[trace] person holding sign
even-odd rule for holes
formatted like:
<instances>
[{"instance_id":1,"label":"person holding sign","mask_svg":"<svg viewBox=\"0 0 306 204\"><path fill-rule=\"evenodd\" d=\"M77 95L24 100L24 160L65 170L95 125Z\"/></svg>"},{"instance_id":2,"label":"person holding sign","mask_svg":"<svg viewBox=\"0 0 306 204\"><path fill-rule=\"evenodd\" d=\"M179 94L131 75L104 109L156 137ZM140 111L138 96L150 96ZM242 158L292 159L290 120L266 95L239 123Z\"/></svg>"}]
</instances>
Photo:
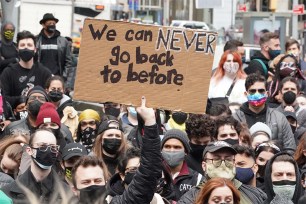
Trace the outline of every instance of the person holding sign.
<instances>
[{"instance_id":1,"label":"person holding sign","mask_svg":"<svg viewBox=\"0 0 306 204\"><path fill-rule=\"evenodd\" d=\"M244 94L245 90L245 85L244 87L246 76L242 68L242 62L239 53L233 51L227 50L222 56L220 61L219 66L214 74L211 79L210 84L208 95L209 100L208 101L207 109L214 104L219 103L226 103L226 104L235 102L241 104L248 100Z\"/></svg>"}]
</instances>

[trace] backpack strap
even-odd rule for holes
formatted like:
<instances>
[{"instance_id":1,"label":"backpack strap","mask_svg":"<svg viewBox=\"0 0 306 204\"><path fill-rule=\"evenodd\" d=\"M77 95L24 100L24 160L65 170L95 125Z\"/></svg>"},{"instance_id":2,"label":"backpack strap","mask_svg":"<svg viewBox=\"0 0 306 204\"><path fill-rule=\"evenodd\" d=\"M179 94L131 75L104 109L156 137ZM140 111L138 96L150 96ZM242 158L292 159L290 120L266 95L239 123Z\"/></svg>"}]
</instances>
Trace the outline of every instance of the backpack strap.
<instances>
[{"instance_id":1,"label":"backpack strap","mask_svg":"<svg viewBox=\"0 0 306 204\"><path fill-rule=\"evenodd\" d=\"M263 60L257 59L253 59L257 61L262 65L265 76L268 76L268 70L266 66L262 61Z\"/></svg>"}]
</instances>

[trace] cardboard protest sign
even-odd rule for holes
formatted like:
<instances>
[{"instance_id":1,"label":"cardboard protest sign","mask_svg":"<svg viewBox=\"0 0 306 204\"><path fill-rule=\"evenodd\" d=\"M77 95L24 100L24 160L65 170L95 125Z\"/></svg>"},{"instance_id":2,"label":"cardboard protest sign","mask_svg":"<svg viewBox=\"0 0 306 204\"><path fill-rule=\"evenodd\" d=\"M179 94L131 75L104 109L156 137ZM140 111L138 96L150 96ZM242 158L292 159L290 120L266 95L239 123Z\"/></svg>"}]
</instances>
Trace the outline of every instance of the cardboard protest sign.
<instances>
[{"instance_id":1,"label":"cardboard protest sign","mask_svg":"<svg viewBox=\"0 0 306 204\"><path fill-rule=\"evenodd\" d=\"M217 38L216 32L206 32L202 30L195 30L179 28L145 25L116 21L86 19L83 28L81 47L76 79L74 99L95 102L103 102L110 101L118 103L137 106L140 105L141 96L147 96L148 107L161 108L171 110L179 110L191 113L203 113L205 110L214 52Z\"/></svg>"}]
</instances>

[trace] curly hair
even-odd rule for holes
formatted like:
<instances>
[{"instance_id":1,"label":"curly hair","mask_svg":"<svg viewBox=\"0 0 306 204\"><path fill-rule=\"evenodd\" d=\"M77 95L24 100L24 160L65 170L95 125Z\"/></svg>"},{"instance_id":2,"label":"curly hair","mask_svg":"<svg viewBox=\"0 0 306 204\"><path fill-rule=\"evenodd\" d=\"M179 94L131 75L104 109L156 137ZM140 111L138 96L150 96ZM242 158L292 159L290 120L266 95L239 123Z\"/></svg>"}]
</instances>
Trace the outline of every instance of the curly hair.
<instances>
[{"instance_id":1,"label":"curly hair","mask_svg":"<svg viewBox=\"0 0 306 204\"><path fill-rule=\"evenodd\" d=\"M186 124L186 132L190 141L191 138L200 138L208 136L212 138L214 131L214 123L212 119L210 119L209 115L203 114L189 114L189 117L185 124Z\"/></svg>"},{"instance_id":2,"label":"curly hair","mask_svg":"<svg viewBox=\"0 0 306 204\"><path fill-rule=\"evenodd\" d=\"M218 132L219 128L223 126L228 125L232 127L236 130L236 131L239 136L242 129L242 127L239 121L238 121L234 118L231 116L222 116L215 120L215 127L214 136L215 140L217 140Z\"/></svg>"}]
</instances>

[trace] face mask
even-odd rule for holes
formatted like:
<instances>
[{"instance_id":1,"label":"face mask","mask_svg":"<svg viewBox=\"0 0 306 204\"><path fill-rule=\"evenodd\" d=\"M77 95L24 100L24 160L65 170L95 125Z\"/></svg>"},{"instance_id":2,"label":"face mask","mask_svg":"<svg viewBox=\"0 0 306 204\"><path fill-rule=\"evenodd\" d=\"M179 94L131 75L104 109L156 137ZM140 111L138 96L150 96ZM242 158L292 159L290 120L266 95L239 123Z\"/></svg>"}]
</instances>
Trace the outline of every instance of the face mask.
<instances>
[{"instance_id":1,"label":"face mask","mask_svg":"<svg viewBox=\"0 0 306 204\"><path fill-rule=\"evenodd\" d=\"M186 121L188 116L187 113L181 112L175 112L173 113L172 114L172 118L177 124L182 125Z\"/></svg>"},{"instance_id":2,"label":"face mask","mask_svg":"<svg viewBox=\"0 0 306 204\"><path fill-rule=\"evenodd\" d=\"M291 200L293 197L295 191L296 183L295 181L284 180L282 181L276 181L272 182L273 186L273 190L275 194L277 194L281 197L285 197Z\"/></svg>"},{"instance_id":3,"label":"face mask","mask_svg":"<svg viewBox=\"0 0 306 204\"><path fill-rule=\"evenodd\" d=\"M128 108L129 114L131 114L132 117L136 118L137 117L137 113L135 108L134 107L130 107Z\"/></svg>"},{"instance_id":4,"label":"face mask","mask_svg":"<svg viewBox=\"0 0 306 204\"><path fill-rule=\"evenodd\" d=\"M259 107L265 104L266 100L267 99L265 94L256 93L252 95L250 94L247 95L248 103L253 106L258 107Z\"/></svg>"},{"instance_id":5,"label":"face mask","mask_svg":"<svg viewBox=\"0 0 306 204\"><path fill-rule=\"evenodd\" d=\"M240 181L244 184L248 184L254 177L254 173L252 169L253 168L244 168L236 167L236 174L235 178Z\"/></svg>"},{"instance_id":6,"label":"face mask","mask_svg":"<svg viewBox=\"0 0 306 204\"><path fill-rule=\"evenodd\" d=\"M33 148L31 149L36 149L36 154L35 159L32 155L32 157L34 161L41 169L45 169L46 170L50 169L55 162L56 162L57 156L59 154L51 152L50 148L48 148L45 152L40 150L37 148Z\"/></svg>"},{"instance_id":7,"label":"face mask","mask_svg":"<svg viewBox=\"0 0 306 204\"><path fill-rule=\"evenodd\" d=\"M102 198L106 191L106 189L104 185L101 186L97 185L92 185L82 189L78 189L80 192L80 197L79 199L80 203L84 204L99 203L101 203L97 201Z\"/></svg>"},{"instance_id":8,"label":"face mask","mask_svg":"<svg viewBox=\"0 0 306 204\"><path fill-rule=\"evenodd\" d=\"M71 171L72 171L72 167L65 167L64 172L65 172L65 176L71 181L72 180L72 176Z\"/></svg>"},{"instance_id":9,"label":"face mask","mask_svg":"<svg viewBox=\"0 0 306 204\"><path fill-rule=\"evenodd\" d=\"M225 71L227 73L231 75L235 75L237 72L239 68L239 63L235 62L233 63L225 62L223 66L223 68Z\"/></svg>"},{"instance_id":10,"label":"face mask","mask_svg":"<svg viewBox=\"0 0 306 204\"><path fill-rule=\"evenodd\" d=\"M136 172L127 172L124 179L124 184L125 182L128 186L132 181L134 176L135 176Z\"/></svg>"},{"instance_id":11,"label":"face mask","mask_svg":"<svg viewBox=\"0 0 306 204\"><path fill-rule=\"evenodd\" d=\"M105 113L106 115L110 115L116 117L117 119L120 114L120 108L108 107L110 108L105 108Z\"/></svg>"},{"instance_id":12,"label":"face mask","mask_svg":"<svg viewBox=\"0 0 306 204\"><path fill-rule=\"evenodd\" d=\"M56 28L56 26L54 25L48 25L46 31L51 34L55 32Z\"/></svg>"},{"instance_id":13,"label":"face mask","mask_svg":"<svg viewBox=\"0 0 306 204\"><path fill-rule=\"evenodd\" d=\"M204 150L207 145L197 145L190 142L189 144L190 144L191 149L190 154L198 161L202 161L203 153Z\"/></svg>"},{"instance_id":14,"label":"face mask","mask_svg":"<svg viewBox=\"0 0 306 204\"><path fill-rule=\"evenodd\" d=\"M52 132L57 139L60 137L60 128L56 129L50 128L49 130Z\"/></svg>"},{"instance_id":15,"label":"face mask","mask_svg":"<svg viewBox=\"0 0 306 204\"><path fill-rule=\"evenodd\" d=\"M261 165L257 164L258 166L258 172L257 173L261 176L259 177L264 177L265 173L265 171L266 165Z\"/></svg>"},{"instance_id":16,"label":"face mask","mask_svg":"<svg viewBox=\"0 0 306 204\"><path fill-rule=\"evenodd\" d=\"M19 49L18 54L19 52L19 56L22 61L27 62L31 60L34 56L35 52L34 54L34 50L31 50L27 48L23 49Z\"/></svg>"},{"instance_id":17,"label":"face mask","mask_svg":"<svg viewBox=\"0 0 306 204\"><path fill-rule=\"evenodd\" d=\"M235 139L229 138L222 141L226 142L231 145L239 144L239 139Z\"/></svg>"},{"instance_id":18,"label":"face mask","mask_svg":"<svg viewBox=\"0 0 306 204\"><path fill-rule=\"evenodd\" d=\"M5 39L9 40L10 42L14 37L14 31L8 30L4 32L4 35Z\"/></svg>"},{"instance_id":19,"label":"face mask","mask_svg":"<svg viewBox=\"0 0 306 204\"><path fill-rule=\"evenodd\" d=\"M121 139L116 139L104 138L103 141L102 147L108 154L112 154L112 155L116 154L121 145Z\"/></svg>"},{"instance_id":20,"label":"face mask","mask_svg":"<svg viewBox=\"0 0 306 204\"><path fill-rule=\"evenodd\" d=\"M297 127L292 125L290 125L292 132L295 133Z\"/></svg>"},{"instance_id":21,"label":"face mask","mask_svg":"<svg viewBox=\"0 0 306 204\"><path fill-rule=\"evenodd\" d=\"M51 100L51 101L56 102L60 101L63 97L63 93L59 91L50 91L48 95Z\"/></svg>"},{"instance_id":22,"label":"face mask","mask_svg":"<svg viewBox=\"0 0 306 204\"><path fill-rule=\"evenodd\" d=\"M93 128L89 127L88 127L82 131L81 132L80 138L81 142L85 147L88 151L91 151L92 148L96 138L95 131Z\"/></svg>"},{"instance_id":23,"label":"face mask","mask_svg":"<svg viewBox=\"0 0 306 204\"><path fill-rule=\"evenodd\" d=\"M221 165L219 167L215 167L213 164L207 163L206 164L206 173L209 178L213 178L218 177L225 178L231 180L235 177L236 171L236 167L235 169L234 165L231 167L227 167L223 161Z\"/></svg>"},{"instance_id":24,"label":"face mask","mask_svg":"<svg viewBox=\"0 0 306 204\"><path fill-rule=\"evenodd\" d=\"M283 99L285 103L289 105L293 104L296 99L296 95L295 93L291 91L288 91L283 94Z\"/></svg>"},{"instance_id":25,"label":"face mask","mask_svg":"<svg viewBox=\"0 0 306 204\"><path fill-rule=\"evenodd\" d=\"M21 112L16 112L15 116L16 120L26 119L25 118L27 117L28 113L27 111L19 111Z\"/></svg>"},{"instance_id":26,"label":"face mask","mask_svg":"<svg viewBox=\"0 0 306 204\"><path fill-rule=\"evenodd\" d=\"M181 164L183 161L185 157L185 152L183 151L176 151L172 152L162 151L162 156L163 158L170 167L175 167Z\"/></svg>"},{"instance_id":27,"label":"face mask","mask_svg":"<svg viewBox=\"0 0 306 204\"><path fill-rule=\"evenodd\" d=\"M271 60L278 56L280 53L281 55L281 50L275 50L269 49L269 51L268 52L271 59Z\"/></svg>"},{"instance_id":28,"label":"face mask","mask_svg":"<svg viewBox=\"0 0 306 204\"><path fill-rule=\"evenodd\" d=\"M40 101L36 100L33 101L28 104L28 111L33 117L37 117L38 114L41 106L42 104Z\"/></svg>"}]
</instances>

